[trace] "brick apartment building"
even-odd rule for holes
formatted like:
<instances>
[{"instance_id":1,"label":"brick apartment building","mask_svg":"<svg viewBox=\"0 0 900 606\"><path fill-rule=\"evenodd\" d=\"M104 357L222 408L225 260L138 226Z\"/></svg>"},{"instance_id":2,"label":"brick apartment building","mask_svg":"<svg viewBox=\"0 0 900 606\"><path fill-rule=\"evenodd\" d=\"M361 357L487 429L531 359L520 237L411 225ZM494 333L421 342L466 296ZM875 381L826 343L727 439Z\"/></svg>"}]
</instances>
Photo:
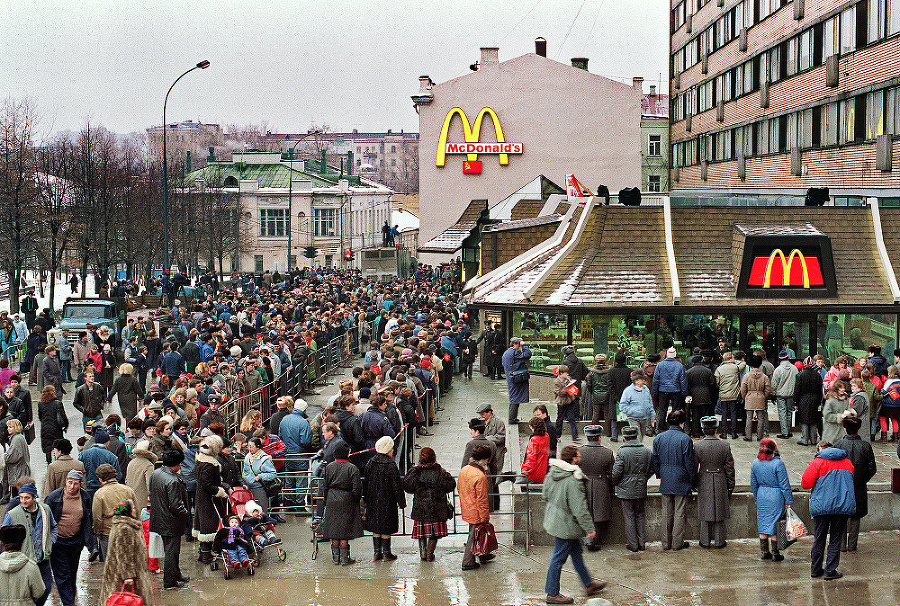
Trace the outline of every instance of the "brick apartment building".
<instances>
[{"instance_id":1,"label":"brick apartment building","mask_svg":"<svg viewBox=\"0 0 900 606\"><path fill-rule=\"evenodd\" d=\"M883 200L900 197L900 171L892 170L900 153L900 68L900 0L672 0L670 49L671 145L671 185L674 201L679 196L776 197L802 195L810 187L828 187L836 204L861 202L863 197L874 196Z\"/></svg>"}]
</instances>

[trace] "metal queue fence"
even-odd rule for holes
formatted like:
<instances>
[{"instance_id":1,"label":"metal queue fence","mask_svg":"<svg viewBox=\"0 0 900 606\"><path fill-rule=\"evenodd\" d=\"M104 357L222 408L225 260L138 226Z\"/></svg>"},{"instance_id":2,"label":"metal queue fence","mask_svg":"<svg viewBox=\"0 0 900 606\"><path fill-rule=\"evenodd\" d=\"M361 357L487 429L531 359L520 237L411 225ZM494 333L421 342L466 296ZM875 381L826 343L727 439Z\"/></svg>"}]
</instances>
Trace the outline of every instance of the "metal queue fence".
<instances>
[{"instance_id":1,"label":"metal queue fence","mask_svg":"<svg viewBox=\"0 0 900 606\"><path fill-rule=\"evenodd\" d=\"M14 363L19 362L24 358L27 347L27 343L25 342L11 344L0 356L0 358L7 359L9 362L9 367L12 368Z\"/></svg>"},{"instance_id":2,"label":"metal queue fence","mask_svg":"<svg viewBox=\"0 0 900 606\"><path fill-rule=\"evenodd\" d=\"M307 392L317 386L327 385L329 376L346 367L347 362L360 351L359 330L350 330L330 341L324 346L310 351L302 363L292 365L271 381L247 394L226 401L222 410L230 435L238 430L242 418L252 409L259 410L266 421L272 415L275 400L280 396L288 395L295 397Z\"/></svg>"}]
</instances>

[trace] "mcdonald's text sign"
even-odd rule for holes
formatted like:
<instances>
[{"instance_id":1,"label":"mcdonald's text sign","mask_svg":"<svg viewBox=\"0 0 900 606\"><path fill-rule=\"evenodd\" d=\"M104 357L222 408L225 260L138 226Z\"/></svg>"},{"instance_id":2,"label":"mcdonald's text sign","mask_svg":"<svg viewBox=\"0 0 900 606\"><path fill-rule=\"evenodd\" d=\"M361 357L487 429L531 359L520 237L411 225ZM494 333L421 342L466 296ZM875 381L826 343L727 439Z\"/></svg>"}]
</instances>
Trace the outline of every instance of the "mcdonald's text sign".
<instances>
[{"instance_id":1,"label":"mcdonald's text sign","mask_svg":"<svg viewBox=\"0 0 900 606\"><path fill-rule=\"evenodd\" d=\"M470 123L466 114L460 107L454 107L446 115L440 132L436 154L436 166L441 167L445 166L447 155L467 155L463 165L464 174L481 174L481 163L478 159L478 155L497 155L499 165L508 165L510 155L522 154L524 150L524 144L506 141L499 118L492 108L486 106L480 110L475 119L474 123ZM449 132L455 117L459 118L463 128L463 142L448 142ZM482 126L485 118L489 118L493 127L496 142L480 142Z\"/></svg>"}]
</instances>

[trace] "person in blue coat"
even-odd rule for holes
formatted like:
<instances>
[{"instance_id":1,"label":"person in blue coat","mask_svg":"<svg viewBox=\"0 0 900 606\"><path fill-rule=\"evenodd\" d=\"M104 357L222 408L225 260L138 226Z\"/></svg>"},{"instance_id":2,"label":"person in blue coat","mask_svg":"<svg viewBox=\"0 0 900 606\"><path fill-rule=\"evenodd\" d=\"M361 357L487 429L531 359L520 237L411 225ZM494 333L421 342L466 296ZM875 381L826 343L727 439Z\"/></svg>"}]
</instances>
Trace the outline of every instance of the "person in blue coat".
<instances>
[{"instance_id":1,"label":"person in blue coat","mask_svg":"<svg viewBox=\"0 0 900 606\"><path fill-rule=\"evenodd\" d=\"M687 521L687 505L696 473L696 467L692 440L683 430L687 414L682 410L673 410L667 417L669 428L654 438L652 453L653 471L660 480L659 491L662 497L663 550L681 550L689 546L684 537Z\"/></svg>"},{"instance_id":2,"label":"person in blue coat","mask_svg":"<svg viewBox=\"0 0 900 606\"><path fill-rule=\"evenodd\" d=\"M306 489L307 483L304 472L309 469L309 458L298 456L311 451L312 437L312 430L305 412L308 406L305 400L299 398L293 402L292 412L282 419L277 428L272 428L284 444L288 455L284 468L284 498L291 502L300 500L300 493Z\"/></svg>"},{"instance_id":3,"label":"person in blue coat","mask_svg":"<svg viewBox=\"0 0 900 606\"><path fill-rule=\"evenodd\" d=\"M518 414L519 405L529 401L529 380L526 375L525 381L515 382L515 371L528 371L529 360L532 354L530 348L524 343L520 337L513 337L510 341L510 346L503 354L501 360L507 383L509 399L509 405L508 424L514 425L519 423Z\"/></svg>"},{"instance_id":4,"label":"person in blue coat","mask_svg":"<svg viewBox=\"0 0 900 606\"><path fill-rule=\"evenodd\" d=\"M660 431L666 430L667 415L670 403L672 410L684 410L685 398L688 392L688 381L684 366L676 358L677 352L674 346L666 350L666 358L656 365L653 375L651 389L658 406L657 415Z\"/></svg>"},{"instance_id":5,"label":"person in blue coat","mask_svg":"<svg viewBox=\"0 0 900 606\"><path fill-rule=\"evenodd\" d=\"M780 554L776 537L776 523L793 503L793 495L786 467L781 459L776 442L765 437L760 443L759 453L751 468L751 489L757 504L757 522L762 560L782 561L785 557ZM770 552L769 546L770 538L772 543Z\"/></svg>"}]
</instances>

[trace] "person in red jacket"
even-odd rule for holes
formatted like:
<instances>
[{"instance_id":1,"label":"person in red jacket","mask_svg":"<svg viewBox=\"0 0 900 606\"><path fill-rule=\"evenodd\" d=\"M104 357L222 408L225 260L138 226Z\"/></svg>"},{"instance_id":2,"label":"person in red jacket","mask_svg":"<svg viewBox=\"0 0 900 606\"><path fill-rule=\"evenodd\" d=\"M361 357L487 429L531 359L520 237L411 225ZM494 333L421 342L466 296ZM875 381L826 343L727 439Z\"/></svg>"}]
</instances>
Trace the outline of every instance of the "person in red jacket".
<instances>
[{"instance_id":1,"label":"person in red jacket","mask_svg":"<svg viewBox=\"0 0 900 606\"><path fill-rule=\"evenodd\" d=\"M856 505L853 481L854 466L847 456L846 451L833 447L830 442L823 441L818 444L818 453L802 475L801 488L810 490L809 509L814 521L814 540L811 550L811 577L816 578L824 576L825 580L834 580L844 576L837 569L840 559L840 549L849 516L856 512ZM827 558L823 569L826 540L828 541Z\"/></svg>"},{"instance_id":2,"label":"person in red jacket","mask_svg":"<svg viewBox=\"0 0 900 606\"><path fill-rule=\"evenodd\" d=\"M532 434L527 446L524 460L521 467L521 477L515 482L519 484L532 483L542 483L547 473L550 450L550 438L546 430L546 425L543 419L534 416L529 422Z\"/></svg>"}]
</instances>

